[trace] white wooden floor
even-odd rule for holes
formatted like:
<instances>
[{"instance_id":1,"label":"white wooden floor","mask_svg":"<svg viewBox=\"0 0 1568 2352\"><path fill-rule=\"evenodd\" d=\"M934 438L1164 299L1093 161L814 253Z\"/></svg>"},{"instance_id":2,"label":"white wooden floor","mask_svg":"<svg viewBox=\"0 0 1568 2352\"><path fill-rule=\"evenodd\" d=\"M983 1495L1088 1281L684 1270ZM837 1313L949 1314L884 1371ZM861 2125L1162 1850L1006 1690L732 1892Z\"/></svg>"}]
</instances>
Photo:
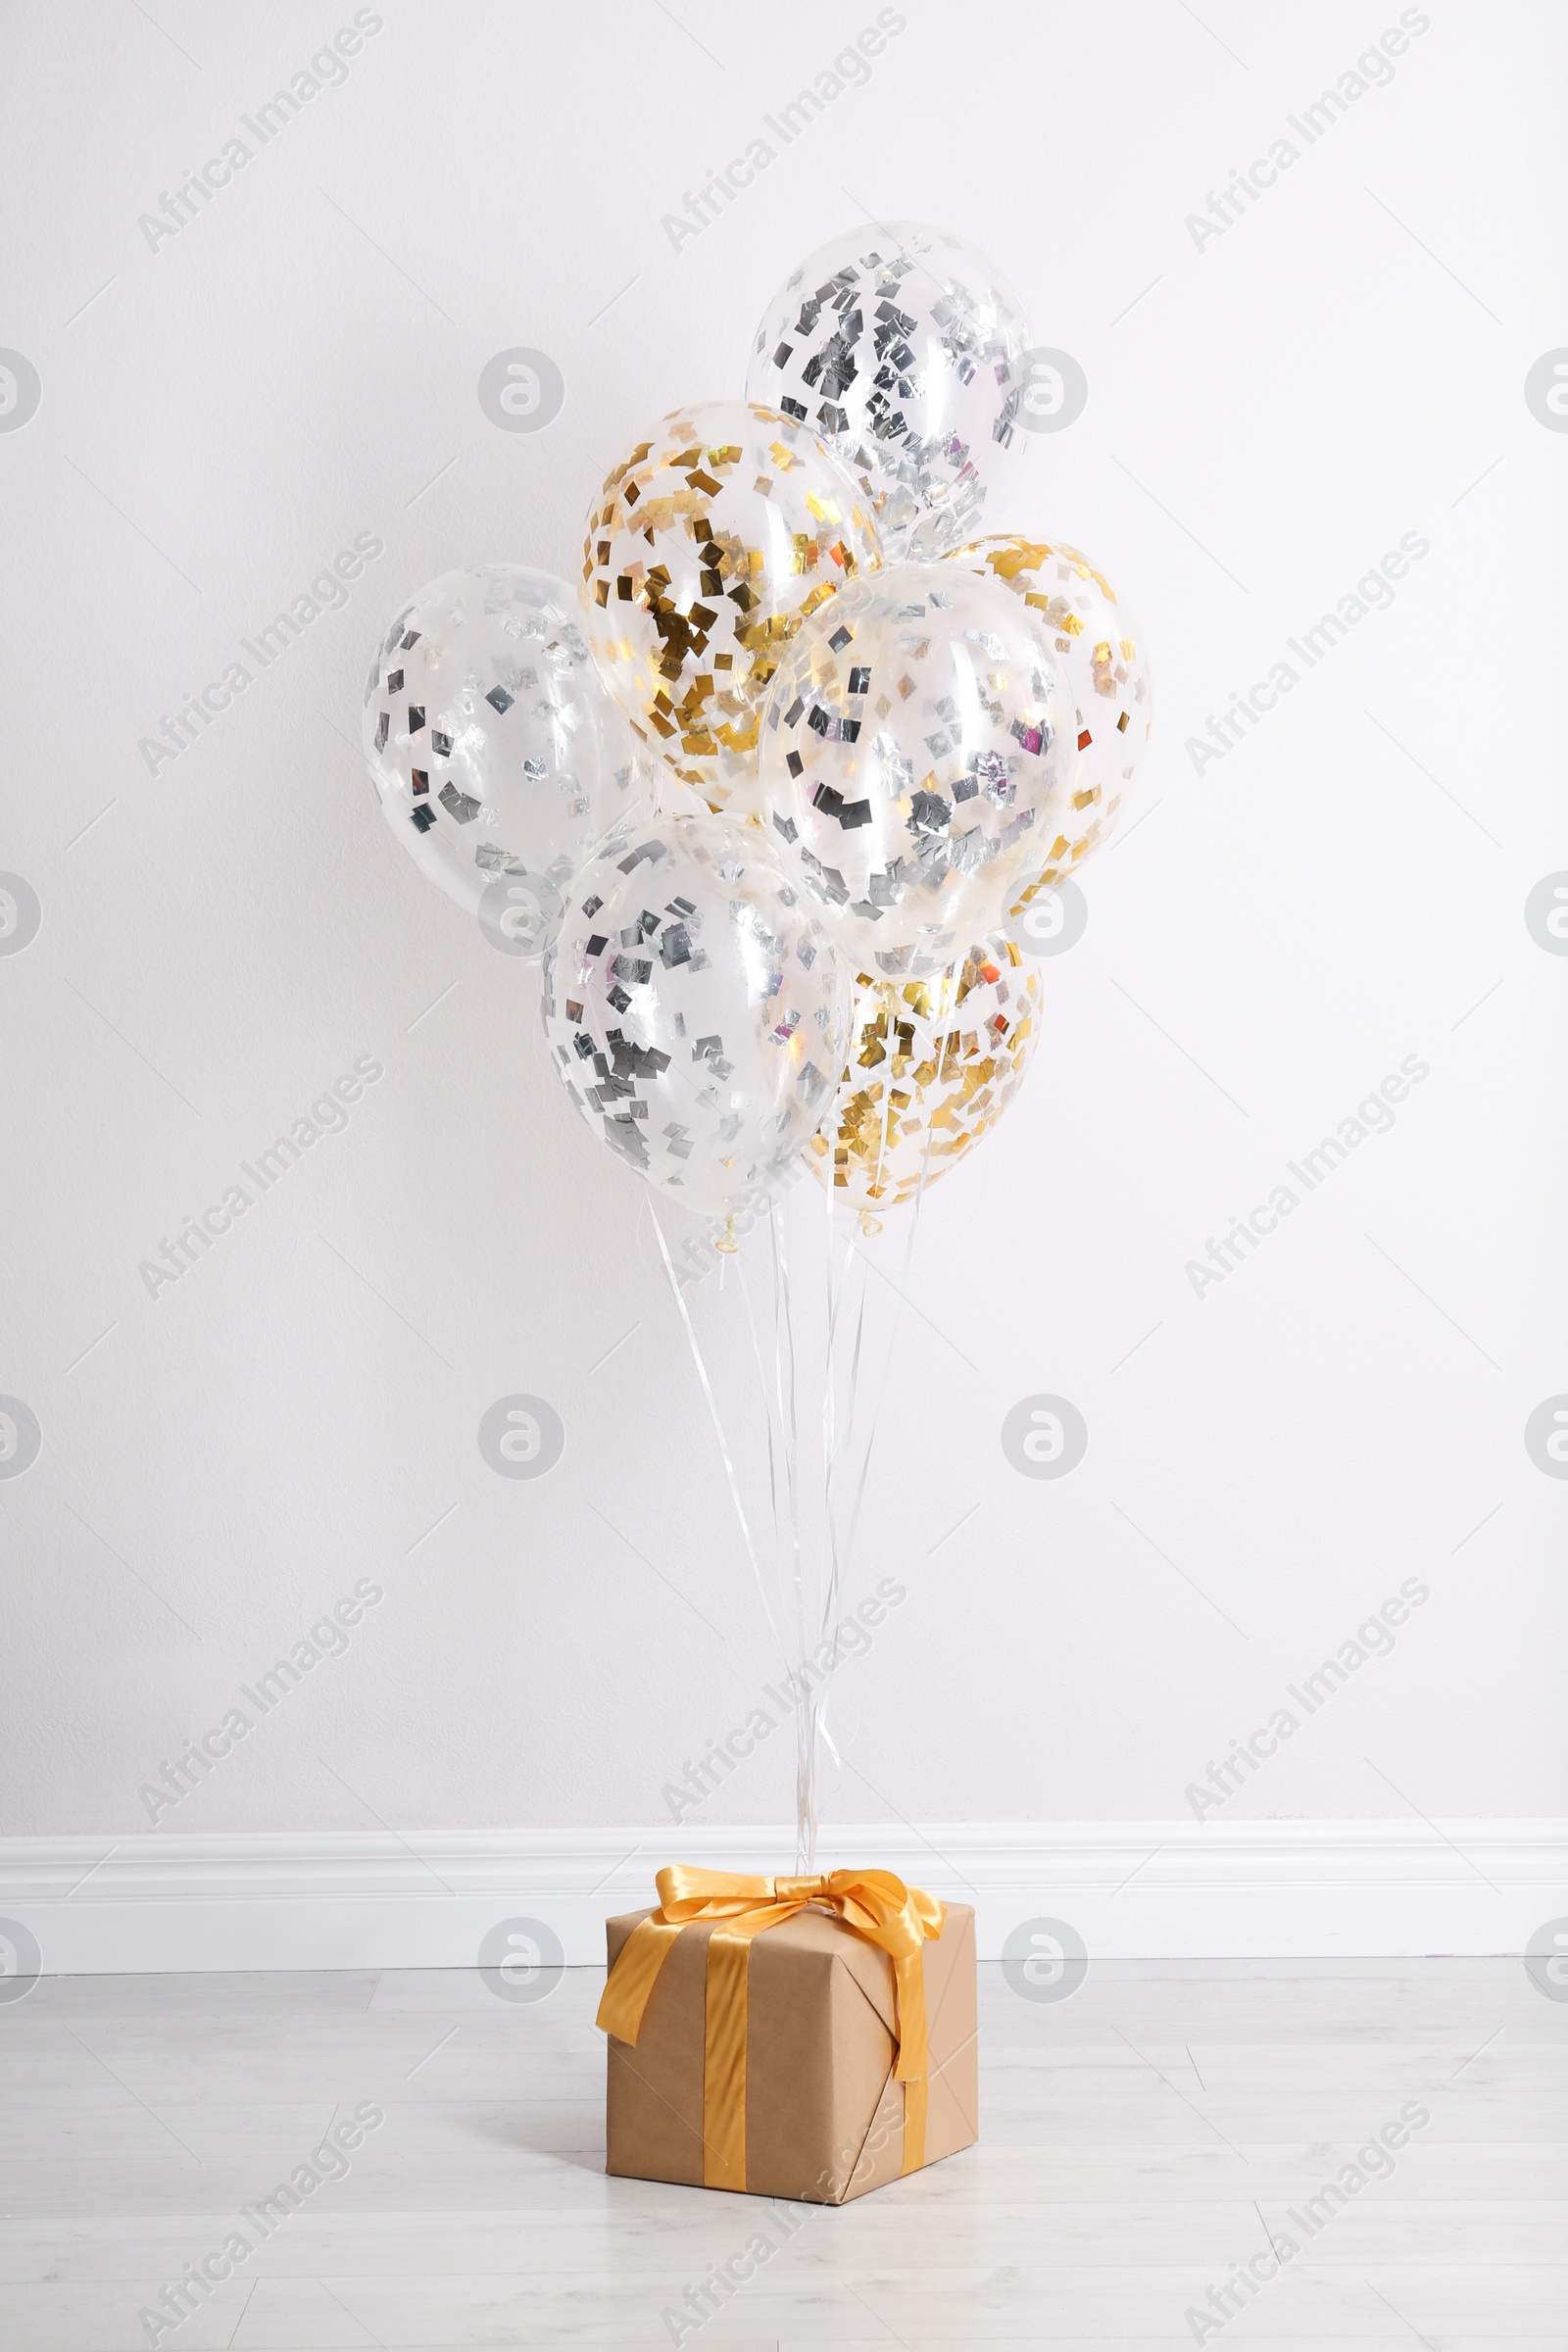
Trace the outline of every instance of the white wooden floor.
<instances>
[{"instance_id":1,"label":"white wooden floor","mask_svg":"<svg viewBox=\"0 0 1568 2352\"><path fill-rule=\"evenodd\" d=\"M839 2211L790 2207L774 2258L683 2343L716 2346L958 2347L1145 2348L1264 2340L1401 2352L1422 2341L1445 2352L1568 2352L1568 2006L1542 1997L1517 1960L1418 1962L1101 1963L1069 2000L1032 2004L982 1968L982 2145ZM466 1972L46 1980L0 2013L0 2339L5 2352L117 2352L151 2340L137 2313L245 2222L239 2217L363 2102L385 2112L341 2180L326 2181L251 2254L231 2284L158 2340L179 2352L314 2352L355 2346L659 2346L676 2339L663 2314L770 2220L762 2201L608 2179L602 2174L603 2045L591 2023L601 1977L577 1969L537 2006L504 2002ZM1408 2101L1430 2114L1384 2179L1356 2193L1233 2318L1199 2334L1188 2314L1254 2258Z\"/></svg>"}]
</instances>

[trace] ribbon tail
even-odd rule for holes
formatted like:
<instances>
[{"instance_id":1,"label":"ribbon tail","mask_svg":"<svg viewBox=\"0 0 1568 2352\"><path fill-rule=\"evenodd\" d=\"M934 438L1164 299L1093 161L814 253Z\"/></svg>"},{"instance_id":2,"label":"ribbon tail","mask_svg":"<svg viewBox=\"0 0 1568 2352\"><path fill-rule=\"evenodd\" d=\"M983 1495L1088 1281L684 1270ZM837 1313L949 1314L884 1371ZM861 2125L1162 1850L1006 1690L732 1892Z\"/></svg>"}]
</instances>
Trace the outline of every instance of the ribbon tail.
<instances>
[{"instance_id":1,"label":"ribbon tail","mask_svg":"<svg viewBox=\"0 0 1568 2352\"><path fill-rule=\"evenodd\" d=\"M904 2147L901 2171L905 2176L924 2166L928 2094L928 2045L923 1952L918 1951L894 1960L901 2042L894 2077L905 2085Z\"/></svg>"},{"instance_id":2,"label":"ribbon tail","mask_svg":"<svg viewBox=\"0 0 1568 2352\"><path fill-rule=\"evenodd\" d=\"M609 1977L596 2018L597 2027L630 2045L637 2042L648 1998L669 1949L681 1930L679 1924L667 1924L653 1914L639 1923L625 1942Z\"/></svg>"},{"instance_id":3,"label":"ribbon tail","mask_svg":"<svg viewBox=\"0 0 1568 2352\"><path fill-rule=\"evenodd\" d=\"M927 2073L927 2030L923 1955L920 1951L894 1960L897 1995L900 2044L894 2079L906 2082L923 2080Z\"/></svg>"},{"instance_id":4,"label":"ribbon tail","mask_svg":"<svg viewBox=\"0 0 1568 2352\"><path fill-rule=\"evenodd\" d=\"M905 2108L902 2175L906 2176L922 2168L925 2162L928 2081L923 2077L918 2080L906 2080L905 2083Z\"/></svg>"}]
</instances>

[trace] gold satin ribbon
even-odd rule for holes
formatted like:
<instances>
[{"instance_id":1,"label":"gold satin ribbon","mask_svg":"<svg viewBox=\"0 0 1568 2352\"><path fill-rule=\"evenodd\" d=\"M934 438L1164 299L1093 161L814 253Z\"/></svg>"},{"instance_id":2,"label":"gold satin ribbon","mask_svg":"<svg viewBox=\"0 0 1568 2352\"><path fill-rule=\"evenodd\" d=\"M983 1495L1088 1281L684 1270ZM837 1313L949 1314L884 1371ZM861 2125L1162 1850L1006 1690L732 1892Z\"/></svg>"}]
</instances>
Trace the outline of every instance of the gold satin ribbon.
<instances>
[{"instance_id":1,"label":"gold satin ribbon","mask_svg":"<svg viewBox=\"0 0 1568 2352\"><path fill-rule=\"evenodd\" d=\"M746 2063L749 1949L753 1938L813 1903L829 1909L852 1931L887 1953L893 1961L898 2053L893 2078L905 2083L904 2174L924 2164L928 2060L922 1943L941 1937L947 1906L888 1872L848 1870L810 1877L754 1877L672 1865L657 1873L661 1906L633 1930L611 1972L595 2022L603 2031L634 2046L650 1993L674 1938L691 1923L714 1922L707 1958L704 2096L705 2185L741 2190L746 2187Z\"/></svg>"}]
</instances>

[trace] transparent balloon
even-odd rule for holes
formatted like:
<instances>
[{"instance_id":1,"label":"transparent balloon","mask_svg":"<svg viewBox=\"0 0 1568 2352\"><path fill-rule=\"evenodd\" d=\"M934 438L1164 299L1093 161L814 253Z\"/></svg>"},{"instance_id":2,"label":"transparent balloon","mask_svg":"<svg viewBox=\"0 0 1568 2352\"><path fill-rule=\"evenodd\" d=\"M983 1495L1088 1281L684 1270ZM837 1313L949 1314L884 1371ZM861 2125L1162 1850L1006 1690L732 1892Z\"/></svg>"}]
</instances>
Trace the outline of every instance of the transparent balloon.
<instances>
[{"instance_id":1,"label":"transparent balloon","mask_svg":"<svg viewBox=\"0 0 1568 2352\"><path fill-rule=\"evenodd\" d=\"M1023 1082L1041 1033L1042 978L1004 933L974 943L950 970L928 981L893 981L858 976L848 1057L833 1105L807 1149L808 1165L875 1231L875 1210L906 1202L959 1162L993 1127Z\"/></svg>"},{"instance_id":2,"label":"transparent balloon","mask_svg":"<svg viewBox=\"0 0 1568 2352\"><path fill-rule=\"evenodd\" d=\"M609 474L590 516L583 570L583 618L597 661L638 733L712 808L745 815L755 812L758 729L761 702L781 653L805 619L881 559L867 504L858 486L799 422L742 403L712 403L673 412Z\"/></svg>"},{"instance_id":3,"label":"transparent balloon","mask_svg":"<svg viewBox=\"0 0 1568 2352\"><path fill-rule=\"evenodd\" d=\"M705 812L661 820L585 868L546 966L543 1020L552 1058L570 1098L607 1145L652 1183L700 1212L733 1217L750 1200L783 1190L833 1094L848 1041L851 981L815 915L756 827Z\"/></svg>"},{"instance_id":4,"label":"transparent balloon","mask_svg":"<svg viewBox=\"0 0 1568 2352\"><path fill-rule=\"evenodd\" d=\"M893 566L847 590L788 649L770 692L762 733L760 781L764 815L794 871L821 906L836 944L858 967L887 976L928 977L949 967L971 940L998 926L1030 872L1037 871L1069 813L1076 755L1071 697L1041 617L1003 586L945 564Z\"/></svg>"},{"instance_id":5,"label":"transparent balloon","mask_svg":"<svg viewBox=\"0 0 1568 2352\"><path fill-rule=\"evenodd\" d=\"M992 263L960 239L914 222L858 225L827 242L796 270L765 309L748 373L747 396L808 424L867 488L886 562L931 557L977 533L997 512L997 499L1022 464L1026 445L1016 422L1023 385L1020 362L1030 337L1016 297Z\"/></svg>"},{"instance_id":6,"label":"transparent balloon","mask_svg":"<svg viewBox=\"0 0 1568 2352\"><path fill-rule=\"evenodd\" d=\"M1077 772L1071 806L1040 864L1026 879L1012 912L1076 870L1112 835L1133 790L1152 729L1152 694L1147 647L1140 628L1104 574L1080 551L1067 545L994 535L953 552L949 563L1003 583L1046 623L1073 698L1078 745Z\"/></svg>"},{"instance_id":7,"label":"transparent balloon","mask_svg":"<svg viewBox=\"0 0 1568 2352\"><path fill-rule=\"evenodd\" d=\"M387 630L371 665L365 692L363 740L383 815L421 872L480 921L494 944L522 956L540 954L562 913L573 875L606 838L652 815L656 764L641 748L595 669L569 585L550 575L509 564L445 573L410 600Z\"/></svg>"}]
</instances>

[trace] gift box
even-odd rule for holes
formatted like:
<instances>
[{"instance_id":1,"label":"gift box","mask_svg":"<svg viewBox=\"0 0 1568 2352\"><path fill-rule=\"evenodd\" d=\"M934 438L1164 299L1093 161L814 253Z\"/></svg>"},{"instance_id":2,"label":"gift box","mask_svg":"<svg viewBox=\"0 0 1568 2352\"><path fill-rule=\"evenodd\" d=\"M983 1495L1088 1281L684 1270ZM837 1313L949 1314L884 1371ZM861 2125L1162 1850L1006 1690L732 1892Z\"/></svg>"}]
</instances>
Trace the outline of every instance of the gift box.
<instances>
[{"instance_id":1,"label":"gift box","mask_svg":"<svg viewBox=\"0 0 1568 2352\"><path fill-rule=\"evenodd\" d=\"M978 2138L976 1964L973 1910L940 1903L884 1872L843 1872L800 1879L746 1878L684 1868L660 1872L661 1906L607 1921L609 1979L598 2022L608 2031L607 2172L822 2203L841 2203L971 2144Z\"/></svg>"}]
</instances>

